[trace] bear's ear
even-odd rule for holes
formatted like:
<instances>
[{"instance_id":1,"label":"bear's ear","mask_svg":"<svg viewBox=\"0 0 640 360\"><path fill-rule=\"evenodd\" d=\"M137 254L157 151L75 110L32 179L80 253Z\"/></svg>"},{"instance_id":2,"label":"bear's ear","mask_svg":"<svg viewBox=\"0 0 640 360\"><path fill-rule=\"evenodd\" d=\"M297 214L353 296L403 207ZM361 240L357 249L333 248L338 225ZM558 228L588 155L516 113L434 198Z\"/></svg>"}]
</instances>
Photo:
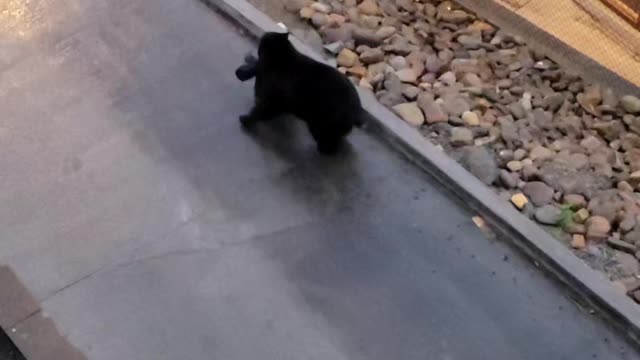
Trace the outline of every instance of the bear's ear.
<instances>
[{"instance_id":1,"label":"bear's ear","mask_svg":"<svg viewBox=\"0 0 640 360\"><path fill-rule=\"evenodd\" d=\"M278 33L279 36L277 37L282 41L288 41L288 40L290 33L287 29L287 32L282 33Z\"/></svg>"}]
</instances>

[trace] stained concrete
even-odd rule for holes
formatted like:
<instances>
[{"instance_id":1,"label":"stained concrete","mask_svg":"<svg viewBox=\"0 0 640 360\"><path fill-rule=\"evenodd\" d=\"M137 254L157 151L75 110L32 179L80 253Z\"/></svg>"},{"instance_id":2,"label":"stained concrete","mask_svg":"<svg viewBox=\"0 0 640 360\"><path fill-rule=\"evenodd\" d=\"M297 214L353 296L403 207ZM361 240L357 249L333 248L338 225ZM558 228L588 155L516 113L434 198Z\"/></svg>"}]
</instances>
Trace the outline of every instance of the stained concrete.
<instances>
[{"instance_id":1,"label":"stained concrete","mask_svg":"<svg viewBox=\"0 0 640 360\"><path fill-rule=\"evenodd\" d=\"M28 359L325 359L633 359L640 358L601 322L579 310L565 293L499 241L488 240L474 225L470 214L450 198L428 177L367 132L354 132L349 146L338 158L319 157L304 128L287 118L249 133L241 131L236 118L251 106L251 86L236 81L232 72L253 44L234 27L196 0L110 1L51 0L31 2L10 0L12 21L2 22L0 68L0 140L3 150L0 154L0 264L5 265L1 293L14 289L16 296L1 295L2 322Z\"/></svg>"}]
</instances>

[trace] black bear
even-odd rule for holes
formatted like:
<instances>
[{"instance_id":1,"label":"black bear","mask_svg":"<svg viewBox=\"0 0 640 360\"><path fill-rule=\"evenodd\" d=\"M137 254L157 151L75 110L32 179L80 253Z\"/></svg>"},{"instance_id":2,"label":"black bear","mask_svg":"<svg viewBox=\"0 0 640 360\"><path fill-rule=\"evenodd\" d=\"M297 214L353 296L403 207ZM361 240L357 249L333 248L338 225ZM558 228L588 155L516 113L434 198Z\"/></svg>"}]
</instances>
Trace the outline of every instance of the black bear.
<instances>
[{"instance_id":1,"label":"black bear","mask_svg":"<svg viewBox=\"0 0 640 360\"><path fill-rule=\"evenodd\" d=\"M249 113L240 117L241 124L248 127L259 121L266 121L284 113L292 114L306 123L311 134L316 142L318 151L324 154L331 154L336 152L347 134L352 130L353 126L362 126L364 114L357 91L347 77L332 67L317 61L298 52L290 42L287 33L268 32L262 36L259 43L257 59L251 55L245 56L245 63L236 70L236 75L242 82L255 77L254 96L255 105Z\"/></svg>"}]
</instances>

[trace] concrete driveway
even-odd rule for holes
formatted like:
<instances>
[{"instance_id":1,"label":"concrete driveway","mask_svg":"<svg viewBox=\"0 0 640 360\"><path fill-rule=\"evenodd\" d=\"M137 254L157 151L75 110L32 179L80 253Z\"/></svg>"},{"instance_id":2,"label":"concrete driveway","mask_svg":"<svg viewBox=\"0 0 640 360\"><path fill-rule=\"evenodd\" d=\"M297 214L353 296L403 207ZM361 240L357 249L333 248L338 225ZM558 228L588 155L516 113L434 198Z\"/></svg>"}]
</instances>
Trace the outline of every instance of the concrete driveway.
<instances>
[{"instance_id":1,"label":"concrete driveway","mask_svg":"<svg viewBox=\"0 0 640 360\"><path fill-rule=\"evenodd\" d=\"M431 179L368 133L355 132L349 149L337 158L320 158L304 129L287 119L245 134L238 125L236 116L248 110L252 100L251 85L238 83L232 72L252 45L236 28L195 0L61 0L35 1L13 0L2 4L10 10L0 13L0 201L0 322L29 359L153 360L342 359L640 359L602 323L578 310L562 291L502 243L485 238L462 207L445 195Z\"/></svg>"}]
</instances>

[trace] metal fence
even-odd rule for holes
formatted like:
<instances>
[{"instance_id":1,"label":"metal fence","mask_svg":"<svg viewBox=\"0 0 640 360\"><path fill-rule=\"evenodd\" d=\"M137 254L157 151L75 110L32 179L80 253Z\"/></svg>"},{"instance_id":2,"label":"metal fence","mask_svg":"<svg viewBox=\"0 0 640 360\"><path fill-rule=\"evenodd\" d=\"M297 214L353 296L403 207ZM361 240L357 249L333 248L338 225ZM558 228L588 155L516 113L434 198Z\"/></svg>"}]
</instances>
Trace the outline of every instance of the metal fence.
<instances>
[{"instance_id":1,"label":"metal fence","mask_svg":"<svg viewBox=\"0 0 640 360\"><path fill-rule=\"evenodd\" d=\"M637 29L640 29L640 0L600 0L605 4Z\"/></svg>"}]
</instances>

